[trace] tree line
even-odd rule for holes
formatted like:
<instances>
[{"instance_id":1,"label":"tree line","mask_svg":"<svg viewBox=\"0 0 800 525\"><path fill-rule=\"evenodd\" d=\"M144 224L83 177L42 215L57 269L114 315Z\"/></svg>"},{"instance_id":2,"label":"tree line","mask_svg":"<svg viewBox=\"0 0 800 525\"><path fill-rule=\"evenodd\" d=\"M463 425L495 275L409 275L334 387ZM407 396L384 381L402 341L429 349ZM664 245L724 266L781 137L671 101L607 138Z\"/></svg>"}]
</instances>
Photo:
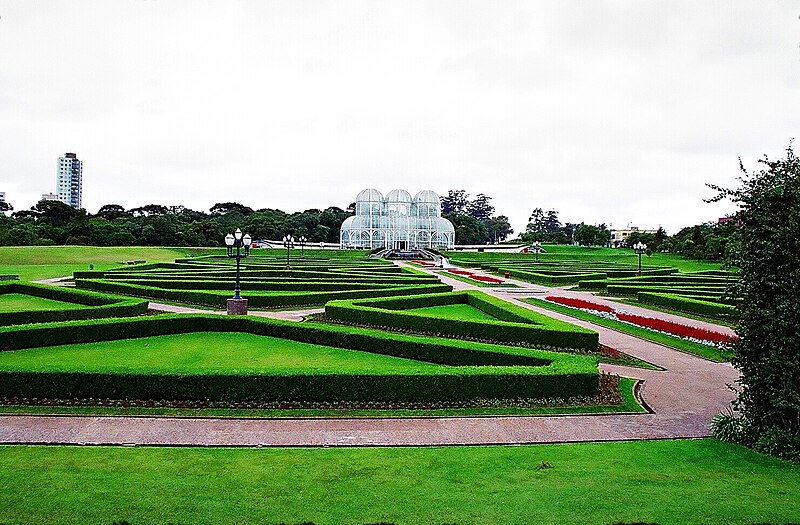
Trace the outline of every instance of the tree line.
<instances>
[{"instance_id":1,"label":"tree line","mask_svg":"<svg viewBox=\"0 0 800 525\"><path fill-rule=\"evenodd\" d=\"M225 234L239 227L256 239L280 239L289 232L296 237L304 236L312 243L321 242L338 243L340 227L345 218L354 213L354 202L344 209L334 206L291 213L276 209L254 209L235 202L217 203L206 212L183 207L152 204L128 209L116 204L106 204L94 215L83 209L76 209L58 201L43 200L29 209L13 212L10 216L0 213L0 245L54 245L73 244L111 246L137 245L152 246L218 246L222 244ZM473 198L463 190L450 190L441 200L442 216L453 223L458 244L492 244L506 241L514 232L506 215L496 215L490 196L479 194ZM634 232L624 241L627 248L641 240L653 252L671 252L693 259L720 260L734 247L730 240L737 226L734 219L720 224L709 223L687 227L670 237L661 227L656 233ZM605 224L561 223L558 211L535 208L524 231L514 240L527 243L538 241L547 244L577 244L585 246L607 246L610 238L609 228ZM2 202L0 212L13 211L10 203Z\"/></svg>"},{"instance_id":2,"label":"tree line","mask_svg":"<svg viewBox=\"0 0 800 525\"><path fill-rule=\"evenodd\" d=\"M304 236L311 242L338 242L340 225L352 212L334 206L322 210L314 209L293 213L268 208L256 210L241 204L232 202L214 204L207 213L180 206L167 206L152 204L127 210L118 204L103 205L96 214L89 214L83 209L76 209L59 201L43 200L27 210L13 212L10 217L0 213L0 245L61 245L66 244L112 246L218 246L223 244L225 235L239 227L256 239L278 239L291 232L295 237Z\"/></svg>"}]
</instances>

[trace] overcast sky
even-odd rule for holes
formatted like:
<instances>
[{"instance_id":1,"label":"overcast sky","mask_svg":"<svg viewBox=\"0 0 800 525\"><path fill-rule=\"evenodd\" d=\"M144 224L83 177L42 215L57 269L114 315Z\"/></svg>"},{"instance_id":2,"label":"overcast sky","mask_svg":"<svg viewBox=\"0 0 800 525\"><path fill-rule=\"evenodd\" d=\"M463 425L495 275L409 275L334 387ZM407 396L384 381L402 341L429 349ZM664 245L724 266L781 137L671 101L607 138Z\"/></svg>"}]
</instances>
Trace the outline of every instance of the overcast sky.
<instances>
[{"instance_id":1,"label":"overcast sky","mask_svg":"<svg viewBox=\"0 0 800 525\"><path fill-rule=\"evenodd\" d=\"M781 157L791 138L800 136L800 3L796 1L632 2L390 1L289 1L215 2L150 0L37 2L0 0L0 190L17 210L29 208L45 193L55 191L56 159L68 150L84 161L84 206L91 214L110 202L129 208L152 203L208 210L215 202L236 201L254 208L278 208L289 212L348 205L362 188L420 190L460 189L490 195L498 213L508 215L516 233L523 231L532 208L557 209L562 221L666 228L668 232L717 218L734 209L731 204L704 204L712 194L704 182L735 186L740 155L749 168L764 154Z\"/></svg>"}]
</instances>

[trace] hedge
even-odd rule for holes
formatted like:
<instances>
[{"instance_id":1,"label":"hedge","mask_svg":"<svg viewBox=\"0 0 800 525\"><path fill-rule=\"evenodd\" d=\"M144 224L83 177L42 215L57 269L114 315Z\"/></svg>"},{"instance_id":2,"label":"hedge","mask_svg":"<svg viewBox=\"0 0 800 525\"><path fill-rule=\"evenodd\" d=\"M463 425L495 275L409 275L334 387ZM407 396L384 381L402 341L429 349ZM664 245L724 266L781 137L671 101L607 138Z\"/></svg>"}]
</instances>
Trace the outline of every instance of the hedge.
<instances>
[{"instance_id":1,"label":"hedge","mask_svg":"<svg viewBox=\"0 0 800 525\"><path fill-rule=\"evenodd\" d=\"M15 293L72 303L76 303L76 308L56 311L43 310L39 311L9 312L0 312L0 325L6 325L53 322L61 321L87 319L95 319L111 317L125 317L141 315L148 309L148 300L121 297L107 294L61 287L43 285L25 282L11 282L9 283L0 283L0 294Z\"/></svg>"},{"instance_id":2,"label":"hedge","mask_svg":"<svg viewBox=\"0 0 800 525\"><path fill-rule=\"evenodd\" d=\"M566 274L554 275L529 271L520 270L512 268L498 268L496 273L504 274L508 272L512 278L517 278L532 282L539 284L564 284L575 283L582 279L591 279L604 278L605 274L598 273L592 274Z\"/></svg>"},{"instance_id":3,"label":"hedge","mask_svg":"<svg viewBox=\"0 0 800 525\"><path fill-rule=\"evenodd\" d=\"M735 316L736 312L735 306L715 302L692 298L674 294L651 292L638 292L637 297L638 301L642 303L660 306L684 312L712 317L731 318Z\"/></svg>"},{"instance_id":4,"label":"hedge","mask_svg":"<svg viewBox=\"0 0 800 525\"><path fill-rule=\"evenodd\" d=\"M201 399L235 401L303 400L308 401L356 400L363 401L449 401L486 398L519 398L593 396L599 389L598 361L591 357L503 346L386 333L381 331L308 323L296 323L260 318L201 315L162 315L139 318L72 322L0 328L0 348L7 350L118 339L121 333L131 338L202 331L217 332L234 331L284 338L308 343L377 353L447 365L440 370L400 375L386 375L374 370L353 374L316 374L311 370L295 373L206 373L198 374L108 373L69 370L0 372L0 396L11 397L67 398L84 397L143 399Z\"/></svg>"},{"instance_id":5,"label":"hedge","mask_svg":"<svg viewBox=\"0 0 800 525\"><path fill-rule=\"evenodd\" d=\"M322 291L318 292L266 293L243 291L243 296L248 299L250 308L267 307L300 306L323 304L328 301L345 298L359 298L417 294L421 292L440 293L452 290L451 285L437 284L402 286L385 286L381 288L364 290ZM217 306L223 305L232 292L164 289L148 286L142 286L106 280L75 279L76 287L82 288L170 301Z\"/></svg>"},{"instance_id":6,"label":"hedge","mask_svg":"<svg viewBox=\"0 0 800 525\"><path fill-rule=\"evenodd\" d=\"M326 304L326 317L334 320L379 326L386 326L459 337L469 337L501 342L537 344L594 351L598 345L598 334L590 330L545 316L476 291L466 291L444 294L422 295L384 300L359 300L333 301ZM499 319L495 322L432 318L427 315L408 311L417 308L448 305L449 304L467 304Z\"/></svg>"}]
</instances>

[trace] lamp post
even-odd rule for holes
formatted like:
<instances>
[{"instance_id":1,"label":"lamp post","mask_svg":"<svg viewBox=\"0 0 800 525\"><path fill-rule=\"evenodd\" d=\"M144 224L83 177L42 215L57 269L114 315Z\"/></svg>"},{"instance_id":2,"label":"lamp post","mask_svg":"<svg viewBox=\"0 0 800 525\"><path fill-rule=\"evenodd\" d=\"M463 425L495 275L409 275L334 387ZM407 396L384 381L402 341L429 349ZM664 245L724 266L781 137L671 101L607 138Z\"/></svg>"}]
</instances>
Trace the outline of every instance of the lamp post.
<instances>
[{"instance_id":1,"label":"lamp post","mask_svg":"<svg viewBox=\"0 0 800 525\"><path fill-rule=\"evenodd\" d=\"M536 241L532 243L532 251L534 252L535 256L535 262L538 263L539 259L539 255L542 251L542 249L541 242L537 241Z\"/></svg>"},{"instance_id":2,"label":"lamp post","mask_svg":"<svg viewBox=\"0 0 800 525\"><path fill-rule=\"evenodd\" d=\"M291 270L290 261L290 251L294 246L294 238L290 234L283 237L283 243L287 250L287 263L286 268Z\"/></svg>"},{"instance_id":3,"label":"lamp post","mask_svg":"<svg viewBox=\"0 0 800 525\"><path fill-rule=\"evenodd\" d=\"M236 270L235 293L233 298L227 300L227 311L228 315L247 315L248 300L241 297L240 290L240 260L248 256L252 242L252 237L248 234L243 234L238 227L233 234L229 233L225 236L225 242L227 249L227 256L236 259Z\"/></svg>"},{"instance_id":4,"label":"lamp post","mask_svg":"<svg viewBox=\"0 0 800 525\"><path fill-rule=\"evenodd\" d=\"M304 258L304 247L307 241L306 237L304 236L300 236L298 240L299 243L301 247L301 258Z\"/></svg>"},{"instance_id":5,"label":"lamp post","mask_svg":"<svg viewBox=\"0 0 800 525\"><path fill-rule=\"evenodd\" d=\"M647 251L647 245L641 242L636 243L633 247L635 252L638 256L638 274L641 275L642 269L642 265L641 263L642 259L642 255Z\"/></svg>"}]
</instances>

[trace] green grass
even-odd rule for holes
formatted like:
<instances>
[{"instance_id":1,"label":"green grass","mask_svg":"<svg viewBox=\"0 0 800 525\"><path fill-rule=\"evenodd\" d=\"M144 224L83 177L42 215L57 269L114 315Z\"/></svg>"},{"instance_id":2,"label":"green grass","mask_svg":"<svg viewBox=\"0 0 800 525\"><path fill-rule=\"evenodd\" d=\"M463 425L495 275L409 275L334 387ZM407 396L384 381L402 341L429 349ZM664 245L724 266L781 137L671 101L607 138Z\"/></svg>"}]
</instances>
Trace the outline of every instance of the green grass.
<instances>
[{"instance_id":1,"label":"green grass","mask_svg":"<svg viewBox=\"0 0 800 525\"><path fill-rule=\"evenodd\" d=\"M533 298L521 299L533 305L561 313L602 326L672 348L689 353L717 362L724 362L729 361L731 357L730 353L724 352L717 348L675 337L611 319L604 318L576 309Z\"/></svg>"},{"instance_id":2,"label":"green grass","mask_svg":"<svg viewBox=\"0 0 800 525\"><path fill-rule=\"evenodd\" d=\"M75 271L88 270L91 263L96 270L107 270L120 267L122 261L143 260L149 262L169 262L187 255L210 252L212 250L189 248L136 247L48 246L36 246L14 247L0 247L0 274L18 274L21 280L37 280L69 276Z\"/></svg>"},{"instance_id":3,"label":"green grass","mask_svg":"<svg viewBox=\"0 0 800 525\"><path fill-rule=\"evenodd\" d=\"M378 523L415 524L561 524L655 522L663 525L695 523L730 524L800 522L800 466L756 454L741 447L708 439L691 440L478 447L286 449L0 446L0 522L8 524L108 524L125 520L133 524L265 524L313 522L317 525Z\"/></svg>"},{"instance_id":4,"label":"green grass","mask_svg":"<svg viewBox=\"0 0 800 525\"><path fill-rule=\"evenodd\" d=\"M409 309L404 311L428 316L434 318L439 318L459 320L480 321L490 321L497 322L499 319L483 311L468 304L451 304L449 305Z\"/></svg>"},{"instance_id":5,"label":"green grass","mask_svg":"<svg viewBox=\"0 0 800 525\"><path fill-rule=\"evenodd\" d=\"M0 414L30 414L138 416L265 418L304 418L308 417L345 418L357 417L362 418L452 417L497 416L540 416L619 413L642 413L646 411L636 400L633 392L636 381L628 378L620 378L620 393L624 402L617 405L592 405L570 404L542 406L504 406L502 401L495 406L460 408L401 409L397 408L298 408L294 409L238 408L192 408L146 407L83 406L0 405Z\"/></svg>"},{"instance_id":6,"label":"green grass","mask_svg":"<svg viewBox=\"0 0 800 525\"><path fill-rule=\"evenodd\" d=\"M482 288L486 287L493 288L519 288L519 286L511 283L495 284L490 283L476 280L465 276L452 273L442 273L438 275L440 275L457 280Z\"/></svg>"},{"instance_id":7,"label":"green grass","mask_svg":"<svg viewBox=\"0 0 800 525\"><path fill-rule=\"evenodd\" d=\"M634 265L638 264L638 256L630 249L618 249L598 247L585 247L566 245L544 245L545 252L538 257L541 262L570 260L575 261L600 261L604 262ZM672 266L683 272L710 270L718 270L723 265L719 262L711 262L685 259L679 255L655 253L651 256L642 256L642 264L652 266ZM489 262L493 260L514 259L524 260L533 262L535 258L533 253L525 254L521 253L467 252L446 252L447 257L455 263L457 259L481 259Z\"/></svg>"},{"instance_id":8,"label":"green grass","mask_svg":"<svg viewBox=\"0 0 800 525\"><path fill-rule=\"evenodd\" d=\"M241 333L216 333L206 332L68 345L0 352L0 371L77 371L95 373L160 373L199 374L211 372L230 374L312 370L316 373L332 372L365 371L384 374L403 372L408 373L442 367L438 365L378 354L309 344L278 338Z\"/></svg>"},{"instance_id":9,"label":"green grass","mask_svg":"<svg viewBox=\"0 0 800 525\"><path fill-rule=\"evenodd\" d=\"M83 307L80 304L48 299L24 294L12 293L0 294L0 312L17 312L40 311L46 310L50 311L57 310L71 310Z\"/></svg>"}]
</instances>

